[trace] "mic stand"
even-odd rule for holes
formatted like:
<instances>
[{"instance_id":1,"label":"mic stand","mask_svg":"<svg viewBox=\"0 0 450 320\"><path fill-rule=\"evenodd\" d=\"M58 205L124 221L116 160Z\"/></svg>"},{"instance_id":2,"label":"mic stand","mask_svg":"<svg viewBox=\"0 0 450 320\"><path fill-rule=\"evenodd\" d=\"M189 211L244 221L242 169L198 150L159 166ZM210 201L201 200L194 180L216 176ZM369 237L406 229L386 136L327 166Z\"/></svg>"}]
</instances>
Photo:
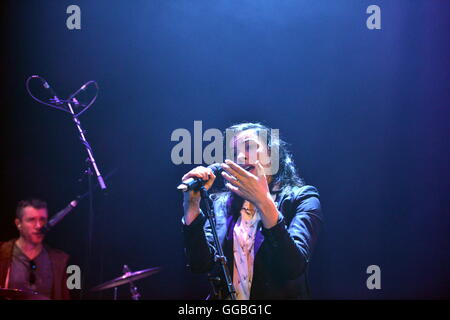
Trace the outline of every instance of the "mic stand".
<instances>
[{"instance_id":1,"label":"mic stand","mask_svg":"<svg viewBox=\"0 0 450 320\"><path fill-rule=\"evenodd\" d=\"M88 200L89 204L88 217L88 225L86 241L86 248L85 264L84 281L83 288L87 288L86 281L88 281L90 274L90 263L92 255L93 232L94 226L93 198L92 177L93 173L89 165L83 173L87 176L88 186Z\"/></svg>"},{"instance_id":2,"label":"mic stand","mask_svg":"<svg viewBox=\"0 0 450 320\"><path fill-rule=\"evenodd\" d=\"M85 281L84 287L87 287L86 282L88 279L91 259L92 257L93 237L94 227L93 195L93 188L92 177L95 172L99 185L102 190L106 190L106 185L102 176L97 166L96 162L94 158L92 149L85 136L85 131L81 128L81 123L76 115L70 102L67 102L68 109L73 117L73 120L75 123L80 136L80 139L85 147L88 154L88 158L87 160L90 164L85 172L88 178L88 186L89 208L88 228L87 245L87 251L85 261L85 266L86 270L84 273L84 277Z\"/></svg>"},{"instance_id":3,"label":"mic stand","mask_svg":"<svg viewBox=\"0 0 450 320\"><path fill-rule=\"evenodd\" d=\"M214 258L216 262L219 261L221 265L227 288L229 300L236 300L236 295L235 290L229 270L227 264L227 260L224 254L223 255L223 250L219 239L217 233L215 221L214 213L210 205L209 200L208 192L204 186L199 189L201 196L201 200L203 201L206 211L206 215L209 222L210 223L213 236L215 249L216 249L216 253Z\"/></svg>"},{"instance_id":4,"label":"mic stand","mask_svg":"<svg viewBox=\"0 0 450 320\"><path fill-rule=\"evenodd\" d=\"M78 118L75 114L70 102L67 103L70 112L72 115L75 123L80 135L80 138L82 142L85 147L88 154L88 159L92 166L97 177L97 179L102 190L106 190L106 186L102 176L98 168L93 155L92 149L90 145L86 139L84 133L86 132L81 128L81 124Z\"/></svg>"},{"instance_id":5,"label":"mic stand","mask_svg":"<svg viewBox=\"0 0 450 320\"><path fill-rule=\"evenodd\" d=\"M86 265L84 269L88 270L83 273L83 288L87 287L85 284L90 264L92 245L93 227L94 223L93 204L93 193L92 176L95 172L100 188L104 191L107 189L106 185L94 158L92 149L85 136L85 132L82 128L78 116L85 112L93 103L96 100L98 92L98 84L94 81L90 81L82 86L80 89L73 94L66 100L59 99L54 90L49 85L47 81L39 76L35 75L29 77L26 81L26 89L33 99L42 104L64 111L69 112L72 116L77 128L82 142L85 147L88 154L88 162L91 164L85 172L88 177L89 189L87 195L89 195L89 221L87 241ZM97 87L97 93L88 105L79 113L75 114L72 103L76 106L80 104L75 97L80 92L86 89L85 88L92 83ZM45 89L49 89L52 96L50 100L50 104L43 101L35 97L31 92L29 86L30 79L40 79ZM83 291L80 291L80 299L82 299ZM65 103L67 104L67 108L60 106ZM102 256L100 256L101 264L102 266ZM78 199L80 199L86 195L84 195ZM93 172L92 172L91 168L92 166Z\"/></svg>"}]
</instances>

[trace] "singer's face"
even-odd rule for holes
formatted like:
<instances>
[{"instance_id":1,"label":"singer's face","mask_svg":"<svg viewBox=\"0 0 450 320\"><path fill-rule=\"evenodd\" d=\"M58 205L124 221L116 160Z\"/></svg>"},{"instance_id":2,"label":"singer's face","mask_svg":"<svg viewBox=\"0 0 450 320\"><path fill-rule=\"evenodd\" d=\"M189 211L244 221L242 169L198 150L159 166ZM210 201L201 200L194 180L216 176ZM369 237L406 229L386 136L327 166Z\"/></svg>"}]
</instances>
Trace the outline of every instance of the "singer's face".
<instances>
[{"instance_id":1,"label":"singer's face","mask_svg":"<svg viewBox=\"0 0 450 320\"><path fill-rule=\"evenodd\" d=\"M234 137L232 147L234 151L235 159L233 160L242 167L248 171L254 174L256 173L255 165L256 161L260 161L263 166L267 168L270 166L270 151L268 150L267 141L264 141L263 136L259 136L254 130L247 130L241 132Z\"/></svg>"},{"instance_id":2,"label":"singer's face","mask_svg":"<svg viewBox=\"0 0 450 320\"><path fill-rule=\"evenodd\" d=\"M40 233L40 229L47 223L48 217L47 209L43 208L41 209L37 209L33 207L29 206L22 209L22 219L16 219L16 225L20 233L21 237L25 240L34 244L41 244L44 238L44 235Z\"/></svg>"}]
</instances>

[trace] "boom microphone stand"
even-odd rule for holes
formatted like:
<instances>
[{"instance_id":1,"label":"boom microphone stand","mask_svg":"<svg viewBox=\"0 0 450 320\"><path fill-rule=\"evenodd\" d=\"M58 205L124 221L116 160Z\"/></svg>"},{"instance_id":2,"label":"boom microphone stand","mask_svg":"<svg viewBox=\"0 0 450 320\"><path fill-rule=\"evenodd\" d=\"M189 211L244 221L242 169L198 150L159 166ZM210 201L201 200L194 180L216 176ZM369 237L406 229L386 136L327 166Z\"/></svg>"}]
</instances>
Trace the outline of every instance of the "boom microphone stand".
<instances>
[{"instance_id":1,"label":"boom microphone stand","mask_svg":"<svg viewBox=\"0 0 450 320\"><path fill-rule=\"evenodd\" d=\"M45 79L37 75L32 75L26 81L26 88L31 97L38 102L47 106L70 113L78 131L81 141L87 152L88 156L87 161L90 164L84 174L86 174L88 179L89 213L88 231L87 242L87 251L85 263L84 281L85 283L89 269L92 251L92 245L94 225L93 198L93 188L92 177L95 172L100 187L104 192L107 188L106 185L97 165L94 157L92 148L86 139L85 132L82 127L78 117L88 109L95 101L97 97L99 88L95 81L89 81L82 86L66 100L60 99ZM37 79L41 81L44 88L50 91L51 98L46 102L35 97L30 91L29 84L32 79ZM91 84L95 86L97 90L96 94L87 105L82 104L75 98L79 93L86 90L87 87ZM73 106L80 107L82 108L80 112L75 113ZM86 287L84 282L83 286Z\"/></svg>"}]
</instances>

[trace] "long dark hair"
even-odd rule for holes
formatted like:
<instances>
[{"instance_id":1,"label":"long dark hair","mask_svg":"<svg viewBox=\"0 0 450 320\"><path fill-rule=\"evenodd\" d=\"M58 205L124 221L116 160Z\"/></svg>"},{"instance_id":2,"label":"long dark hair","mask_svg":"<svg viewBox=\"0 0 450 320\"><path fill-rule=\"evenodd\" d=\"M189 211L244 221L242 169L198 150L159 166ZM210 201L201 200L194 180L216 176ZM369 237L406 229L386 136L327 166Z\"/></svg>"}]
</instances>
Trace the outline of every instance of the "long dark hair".
<instances>
[{"instance_id":1,"label":"long dark hair","mask_svg":"<svg viewBox=\"0 0 450 320\"><path fill-rule=\"evenodd\" d=\"M253 131L259 136L266 136L268 149L270 150L274 147L278 147L279 159L279 168L276 174L273 175L269 186L270 192L279 192L283 194L289 193L294 187L300 187L305 184L298 174L294 164L292 153L288 149L287 143L280 138L276 139L272 139L272 129L260 123L240 123L231 126L224 131L231 130L236 134L249 130ZM237 215L241 209L244 199L227 190L223 190L213 195L212 199L224 201L227 207L227 213L230 214ZM264 130L266 134L261 134Z\"/></svg>"}]
</instances>

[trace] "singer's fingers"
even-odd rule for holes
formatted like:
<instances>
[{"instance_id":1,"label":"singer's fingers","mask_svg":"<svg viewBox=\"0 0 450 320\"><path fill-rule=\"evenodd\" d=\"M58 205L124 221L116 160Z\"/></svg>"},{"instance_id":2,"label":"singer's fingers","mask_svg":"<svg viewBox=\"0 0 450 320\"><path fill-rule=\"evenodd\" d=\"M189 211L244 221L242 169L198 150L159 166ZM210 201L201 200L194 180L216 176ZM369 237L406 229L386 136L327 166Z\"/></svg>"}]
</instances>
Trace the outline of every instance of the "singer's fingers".
<instances>
[{"instance_id":1,"label":"singer's fingers","mask_svg":"<svg viewBox=\"0 0 450 320\"><path fill-rule=\"evenodd\" d=\"M202 178L202 177L199 173L193 172L189 172L183 176L181 180L184 181L190 178Z\"/></svg>"},{"instance_id":2,"label":"singer's fingers","mask_svg":"<svg viewBox=\"0 0 450 320\"><path fill-rule=\"evenodd\" d=\"M240 189L234 186L229 183L226 183L225 186L231 191L242 197L242 192L239 190Z\"/></svg>"},{"instance_id":3,"label":"singer's fingers","mask_svg":"<svg viewBox=\"0 0 450 320\"><path fill-rule=\"evenodd\" d=\"M228 174L227 172L223 171L222 170L222 175L224 178L225 179L233 185L236 186L240 186L240 184L238 180L234 177Z\"/></svg>"},{"instance_id":4,"label":"singer's fingers","mask_svg":"<svg viewBox=\"0 0 450 320\"><path fill-rule=\"evenodd\" d=\"M205 167L199 166L192 170L197 174L196 178L197 177L203 180L208 180L208 176L207 169Z\"/></svg>"},{"instance_id":5,"label":"singer's fingers","mask_svg":"<svg viewBox=\"0 0 450 320\"><path fill-rule=\"evenodd\" d=\"M235 170L227 164L226 163L222 163L221 166L223 169L225 171L232 176L236 177L237 179L241 179L242 177L242 176L239 172Z\"/></svg>"},{"instance_id":6,"label":"singer's fingers","mask_svg":"<svg viewBox=\"0 0 450 320\"><path fill-rule=\"evenodd\" d=\"M259 160L255 163L256 173L256 174L258 177L265 176L265 172L264 168L260 162Z\"/></svg>"},{"instance_id":7,"label":"singer's fingers","mask_svg":"<svg viewBox=\"0 0 450 320\"><path fill-rule=\"evenodd\" d=\"M215 180L216 176L212 173L210 173L210 179L206 182L204 186L205 186L206 189L209 190L213 184Z\"/></svg>"},{"instance_id":8,"label":"singer's fingers","mask_svg":"<svg viewBox=\"0 0 450 320\"><path fill-rule=\"evenodd\" d=\"M187 173L183 176L181 180L184 181L187 179L192 178L199 178L206 181L209 180L211 173L212 175L212 170L208 168L202 166L198 166Z\"/></svg>"},{"instance_id":9,"label":"singer's fingers","mask_svg":"<svg viewBox=\"0 0 450 320\"><path fill-rule=\"evenodd\" d=\"M224 161L231 169L239 175L244 176L249 176L249 172L244 169L240 166L234 162L228 159Z\"/></svg>"},{"instance_id":10,"label":"singer's fingers","mask_svg":"<svg viewBox=\"0 0 450 320\"><path fill-rule=\"evenodd\" d=\"M208 179L214 179L215 177L215 176L212 169L210 168L206 168L207 176Z\"/></svg>"}]
</instances>

